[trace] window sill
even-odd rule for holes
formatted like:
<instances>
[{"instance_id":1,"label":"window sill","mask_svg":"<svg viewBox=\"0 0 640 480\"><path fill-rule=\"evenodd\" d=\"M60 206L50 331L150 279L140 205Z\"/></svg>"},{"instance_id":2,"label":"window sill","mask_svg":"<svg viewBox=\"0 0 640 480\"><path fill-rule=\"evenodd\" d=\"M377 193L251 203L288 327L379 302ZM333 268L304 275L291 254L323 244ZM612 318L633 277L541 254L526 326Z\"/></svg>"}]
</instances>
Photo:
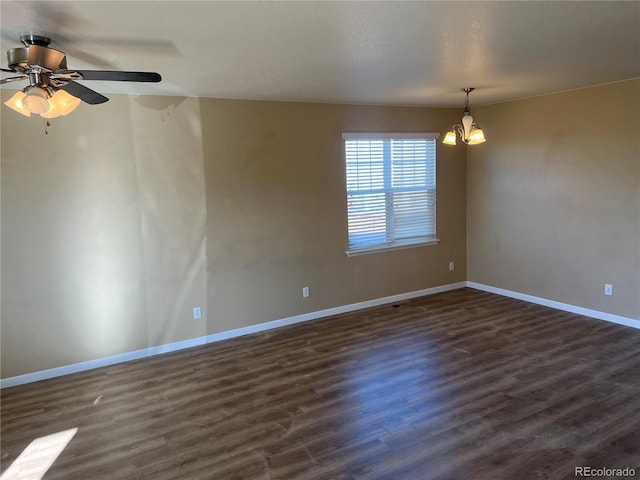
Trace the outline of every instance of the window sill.
<instances>
[{"instance_id":1,"label":"window sill","mask_svg":"<svg viewBox=\"0 0 640 480\"><path fill-rule=\"evenodd\" d=\"M437 245L440 240L436 238L427 239L416 241L401 241L375 246L371 246L352 249L346 251L346 256L348 257L371 254L403 249L420 247Z\"/></svg>"}]
</instances>

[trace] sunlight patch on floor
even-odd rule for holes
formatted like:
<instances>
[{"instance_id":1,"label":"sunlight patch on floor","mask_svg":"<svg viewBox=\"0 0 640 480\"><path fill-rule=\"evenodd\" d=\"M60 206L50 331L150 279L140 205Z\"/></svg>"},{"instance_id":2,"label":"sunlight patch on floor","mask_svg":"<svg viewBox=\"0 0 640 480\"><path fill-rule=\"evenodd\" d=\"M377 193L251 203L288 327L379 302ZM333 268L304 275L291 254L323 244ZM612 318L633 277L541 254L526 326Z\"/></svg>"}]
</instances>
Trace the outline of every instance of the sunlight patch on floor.
<instances>
[{"instance_id":1,"label":"sunlight patch on floor","mask_svg":"<svg viewBox=\"0 0 640 480\"><path fill-rule=\"evenodd\" d=\"M4 473L0 476L0 480L41 480L45 474L77 432L78 428L68 430L38 438L32 441Z\"/></svg>"}]
</instances>

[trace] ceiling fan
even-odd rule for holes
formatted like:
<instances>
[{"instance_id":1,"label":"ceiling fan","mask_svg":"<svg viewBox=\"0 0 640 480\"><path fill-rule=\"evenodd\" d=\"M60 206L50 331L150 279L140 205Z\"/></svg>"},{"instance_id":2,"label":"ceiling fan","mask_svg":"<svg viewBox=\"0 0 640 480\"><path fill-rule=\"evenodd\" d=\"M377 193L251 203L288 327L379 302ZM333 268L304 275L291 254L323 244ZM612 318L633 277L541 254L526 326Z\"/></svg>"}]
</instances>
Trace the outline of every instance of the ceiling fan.
<instances>
[{"instance_id":1,"label":"ceiling fan","mask_svg":"<svg viewBox=\"0 0 640 480\"><path fill-rule=\"evenodd\" d=\"M7 50L8 68L0 68L1 72L11 72L19 75L0 80L0 85L16 81L28 80L29 85L4 104L29 117L32 112L47 118L69 114L82 101L91 105L107 102L108 98L76 81L81 80L93 80L139 82L161 82L161 75L154 72L118 71L104 70L68 70L65 53L49 47L51 40L44 36L30 34L19 37L23 46Z\"/></svg>"}]
</instances>

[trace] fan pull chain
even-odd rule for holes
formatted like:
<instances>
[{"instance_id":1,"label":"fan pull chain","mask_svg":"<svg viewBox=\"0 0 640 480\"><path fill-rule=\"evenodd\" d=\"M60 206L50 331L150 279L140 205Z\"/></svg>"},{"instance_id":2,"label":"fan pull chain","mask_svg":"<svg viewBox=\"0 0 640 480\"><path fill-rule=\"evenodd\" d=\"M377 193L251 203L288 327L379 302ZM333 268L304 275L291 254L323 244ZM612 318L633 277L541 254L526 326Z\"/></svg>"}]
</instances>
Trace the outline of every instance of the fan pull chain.
<instances>
[{"instance_id":1,"label":"fan pull chain","mask_svg":"<svg viewBox=\"0 0 640 480\"><path fill-rule=\"evenodd\" d=\"M50 127L51 125L48 119L44 117L43 116L44 122L44 129L45 135L48 135L48 131L47 127Z\"/></svg>"}]
</instances>

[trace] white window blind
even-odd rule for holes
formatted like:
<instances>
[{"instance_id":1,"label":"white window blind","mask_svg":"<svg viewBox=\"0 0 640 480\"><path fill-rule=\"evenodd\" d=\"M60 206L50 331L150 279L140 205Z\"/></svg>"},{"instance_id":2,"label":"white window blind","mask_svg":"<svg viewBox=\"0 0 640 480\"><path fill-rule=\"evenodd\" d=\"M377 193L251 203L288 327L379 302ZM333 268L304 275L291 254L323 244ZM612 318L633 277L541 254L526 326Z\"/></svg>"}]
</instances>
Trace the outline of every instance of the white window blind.
<instances>
[{"instance_id":1,"label":"white window blind","mask_svg":"<svg viewBox=\"0 0 640 480\"><path fill-rule=\"evenodd\" d=\"M348 224L348 254L382 249L401 248L411 245L435 242L436 228L436 140L439 134L376 134L344 133L346 166Z\"/></svg>"}]
</instances>

